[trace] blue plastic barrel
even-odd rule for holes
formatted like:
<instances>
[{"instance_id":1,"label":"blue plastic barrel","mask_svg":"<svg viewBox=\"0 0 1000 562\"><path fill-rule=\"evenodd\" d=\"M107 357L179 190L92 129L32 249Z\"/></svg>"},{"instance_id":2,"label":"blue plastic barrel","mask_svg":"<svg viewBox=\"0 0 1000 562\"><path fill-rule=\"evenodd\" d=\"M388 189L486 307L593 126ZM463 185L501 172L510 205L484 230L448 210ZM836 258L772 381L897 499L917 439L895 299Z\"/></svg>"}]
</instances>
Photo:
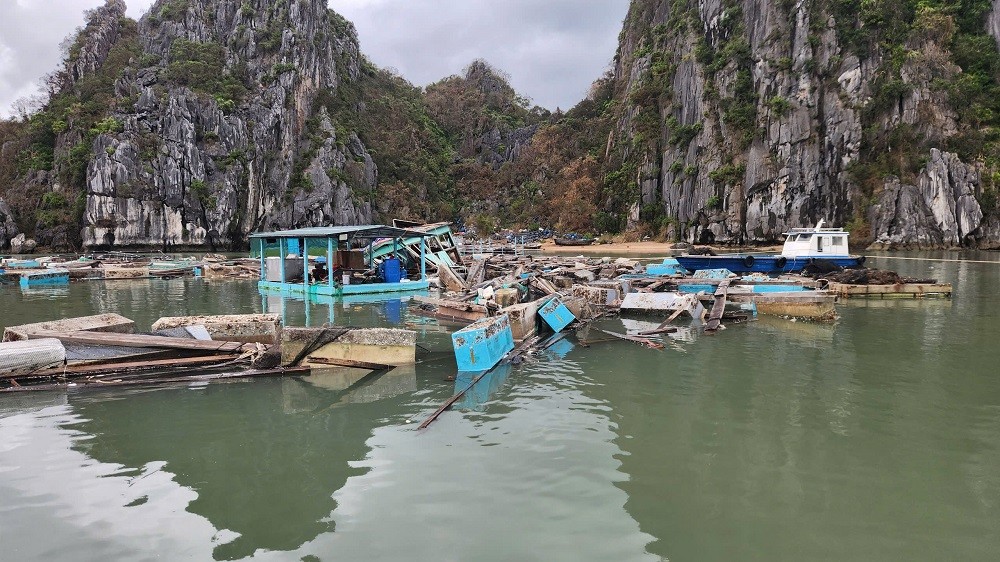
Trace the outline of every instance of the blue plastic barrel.
<instances>
[{"instance_id":1,"label":"blue plastic barrel","mask_svg":"<svg viewBox=\"0 0 1000 562\"><path fill-rule=\"evenodd\" d=\"M382 277L385 283L397 283L401 281L402 277L402 269L400 260L396 258L386 258L380 266Z\"/></svg>"}]
</instances>

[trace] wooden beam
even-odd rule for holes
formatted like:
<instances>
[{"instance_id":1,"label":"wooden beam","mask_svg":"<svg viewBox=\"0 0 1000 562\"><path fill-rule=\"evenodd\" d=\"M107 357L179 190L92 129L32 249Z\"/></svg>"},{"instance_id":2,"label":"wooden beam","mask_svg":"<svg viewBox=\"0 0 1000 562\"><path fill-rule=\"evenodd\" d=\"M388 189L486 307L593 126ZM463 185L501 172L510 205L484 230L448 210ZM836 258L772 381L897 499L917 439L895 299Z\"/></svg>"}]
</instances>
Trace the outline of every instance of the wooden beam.
<instances>
[{"instance_id":1,"label":"wooden beam","mask_svg":"<svg viewBox=\"0 0 1000 562\"><path fill-rule=\"evenodd\" d=\"M373 371L382 371L394 369L395 366L386 364L374 363L348 359L309 356L305 359L307 363L327 365L365 369Z\"/></svg>"},{"instance_id":2,"label":"wooden beam","mask_svg":"<svg viewBox=\"0 0 1000 562\"><path fill-rule=\"evenodd\" d=\"M160 360L135 361L123 363L103 363L53 368L37 371L29 375L13 376L0 376L0 378L14 378L18 379L64 377L95 375L107 374L111 375L132 372L138 372L167 367L196 366L206 366L233 361L233 355L216 355L207 357L179 358Z\"/></svg>"},{"instance_id":3,"label":"wooden beam","mask_svg":"<svg viewBox=\"0 0 1000 562\"><path fill-rule=\"evenodd\" d=\"M196 351L232 353L238 353L242 351L245 344L233 342L209 341L148 335L130 334L120 334L76 331L64 332L37 330L28 334L29 339L54 338L64 342L91 345L120 346L140 348L151 348L178 349Z\"/></svg>"},{"instance_id":4,"label":"wooden beam","mask_svg":"<svg viewBox=\"0 0 1000 562\"><path fill-rule=\"evenodd\" d=\"M219 380L264 377L293 376L304 376L310 374L311 369L306 367L287 367L263 370L240 371L217 374L185 376L167 376L163 378L157 378L134 380L82 380L74 382L74 389L105 388L126 386L145 385L149 386L196 382L209 382ZM52 390L65 390L68 386L67 382L60 384L53 384L22 386L0 389L0 393Z\"/></svg>"},{"instance_id":5,"label":"wooden beam","mask_svg":"<svg viewBox=\"0 0 1000 562\"><path fill-rule=\"evenodd\" d=\"M603 333L619 339L629 341L643 345L652 349L662 350L666 347L664 345L651 339L613 332L597 328L597 330Z\"/></svg>"},{"instance_id":6,"label":"wooden beam","mask_svg":"<svg viewBox=\"0 0 1000 562\"><path fill-rule=\"evenodd\" d=\"M720 327L722 318L724 313L728 290L730 283L730 279L725 279L718 287L715 293L715 302L710 313L706 328L706 333L715 333Z\"/></svg>"},{"instance_id":7,"label":"wooden beam","mask_svg":"<svg viewBox=\"0 0 1000 562\"><path fill-rule=\"evenodd\" d=\"M487 313L488 309L486 306L455 300L440 299L420 296L413 296L412 300L419 303L465 311L472 311L476 312Z\"/></svg>"}]
</instances>

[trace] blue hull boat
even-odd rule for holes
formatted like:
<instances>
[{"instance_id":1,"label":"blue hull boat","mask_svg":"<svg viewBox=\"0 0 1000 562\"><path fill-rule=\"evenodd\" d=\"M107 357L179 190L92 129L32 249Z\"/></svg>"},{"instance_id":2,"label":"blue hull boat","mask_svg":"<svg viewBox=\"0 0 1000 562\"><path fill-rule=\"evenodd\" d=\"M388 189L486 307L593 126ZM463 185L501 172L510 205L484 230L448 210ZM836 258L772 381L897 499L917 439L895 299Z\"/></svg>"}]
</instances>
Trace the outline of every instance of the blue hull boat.
<instances>
[{"instance_id":1,"label":"blue hull boat","mask_svg":"<svg viewBox=\"0 0 1000 562\"><path fill-rule=\"evenodd\" d=\"M857 268L864 265L865 256L850 255L848 242L849 232L839 228L824 228L822 219L815 228L795 228L785 233L786 239L780 254L754 254L694 255L680 256L676 258L682 266L691 271L710 269L727 269L735 273L759 273L774 274L798 272L814 261L821 260L835 264L843 268Z\"/></svg>"},{"instance_id":2,"label":"blue hull boat","mask_svg":"<svg viewBox=\"0 0 1000 562\"><path fill-rule=\"evenodd\" d=\"M864 256L824 256L808 257L804 256L790 258L780 255L729 254L712 256L705 255L687 256L680 256L675 259L686 269L692 271L711 269L727 269L735 273L764 273L771 274L799 272L807 265L815 260L824 260L845 268L854 268L861 267L865 260Z\"/></svg>"}]
</instances>

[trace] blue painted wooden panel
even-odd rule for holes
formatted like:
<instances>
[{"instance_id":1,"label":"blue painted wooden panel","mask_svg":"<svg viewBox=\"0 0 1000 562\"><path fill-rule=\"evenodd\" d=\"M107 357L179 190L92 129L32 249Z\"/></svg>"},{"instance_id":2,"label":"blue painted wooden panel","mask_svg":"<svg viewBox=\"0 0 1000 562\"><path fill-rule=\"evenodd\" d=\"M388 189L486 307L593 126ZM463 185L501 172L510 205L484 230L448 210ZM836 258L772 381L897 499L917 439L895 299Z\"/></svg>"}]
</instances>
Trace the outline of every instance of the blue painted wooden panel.
<instances>
[{"instance_id":1,"label":"blue painted wooden panel","mask_svg":"<svg viewBox=\"0 0 1000 562\"><path fill-rule=\"evenodd\" d=\"M564 329L576 319L574 315L561 302L557 297L551 297L539 310L539 314L554 332L559 332Z\"/></svg>"},{"instance_id":2,"label":"blue painted wooden panel","mask_svg":"<svg viewBox=\"0 0 1000 562\"><path fill-rule=\"evenodd\" d=\"M503 315L482 319L452 334L453 346L459 371L482 371L490 369L498 363L506 354L514 349L514 340L508 315Z\"/></svg>"},{"instance_id":3,"label":"blue painted wooden panel","mask_svg":"<svg viewBox=\"0 0 1000 562\"><path fill-rule=\"evenodd\" d=\"M52 269L52 270L41 272L33 272L22 274L19 282L22 287L49 285L67 285L70 281L69 272L64 269Z\"/></svg>"},{"instance_id":4,"label":"blue painted wooden panel","mask_svg":"<svg viewBox=\"0 0 1000 562\"><path fill-rule=\"evenodd\" d=\"M650 275L662 276L675 275L685 275L687 272L685 268L674 258L665 258L661 264L651 264L647 266L646 273Z\"/></svg>"}]
</instances>

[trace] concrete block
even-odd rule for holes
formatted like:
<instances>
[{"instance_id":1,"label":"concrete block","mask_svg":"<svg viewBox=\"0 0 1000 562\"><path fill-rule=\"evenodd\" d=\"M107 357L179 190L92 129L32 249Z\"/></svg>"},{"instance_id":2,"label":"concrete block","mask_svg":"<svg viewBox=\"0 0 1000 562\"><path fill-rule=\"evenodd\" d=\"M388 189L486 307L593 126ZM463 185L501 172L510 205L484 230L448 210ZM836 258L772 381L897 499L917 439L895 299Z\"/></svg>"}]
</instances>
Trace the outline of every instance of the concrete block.
<instances>
[{"instance_id":1,"label":"concrete block","mask_svg":"<svg viewBox=\"0 0 1000 562\"><path fill-rule=\"evenodd\" d=\"M333 340L340 327L328 328L330 335L327 342L319 341L316 349L307 355L311 356L338 359L345 359L398 366L414 364L416 356L416 331L382 328L354 329ZM281 332L281 346L282 364L287 365L298 355L303 348L313 342L324 328L310 328L286 327ZM311 365L303 360L303 365L328 369L329 365Z\"/></svg>"},{"instance_id":2,"label":"concrete block","mask_svg":"<svg viewBox=\"0 0 1000 562\"><path fill-rule=\"evenodd\" d=\"M3 341L18 341L28 339L28 334L38 331L54 331L58 332L81 331L103 332L129 334L135 331L135 322L118 314L110 313L97 315L44 322L9 327L4 330Z\"/></svg>"},{"instance_id":3,"label":"concrete block","mask_svg":"<svg viewBox=\"0 0 1000 562\"><path fill-rule=\"evenodd\" d=\"M279 314L249 314L247 315L212 315L202 316L168 317L161 318L153 324L152 331L159 331L179 327L204 326L214 341L231 341L247 343L255 343L275 344L280 340L281 320Z\"/></svg>"}]
</instances>

